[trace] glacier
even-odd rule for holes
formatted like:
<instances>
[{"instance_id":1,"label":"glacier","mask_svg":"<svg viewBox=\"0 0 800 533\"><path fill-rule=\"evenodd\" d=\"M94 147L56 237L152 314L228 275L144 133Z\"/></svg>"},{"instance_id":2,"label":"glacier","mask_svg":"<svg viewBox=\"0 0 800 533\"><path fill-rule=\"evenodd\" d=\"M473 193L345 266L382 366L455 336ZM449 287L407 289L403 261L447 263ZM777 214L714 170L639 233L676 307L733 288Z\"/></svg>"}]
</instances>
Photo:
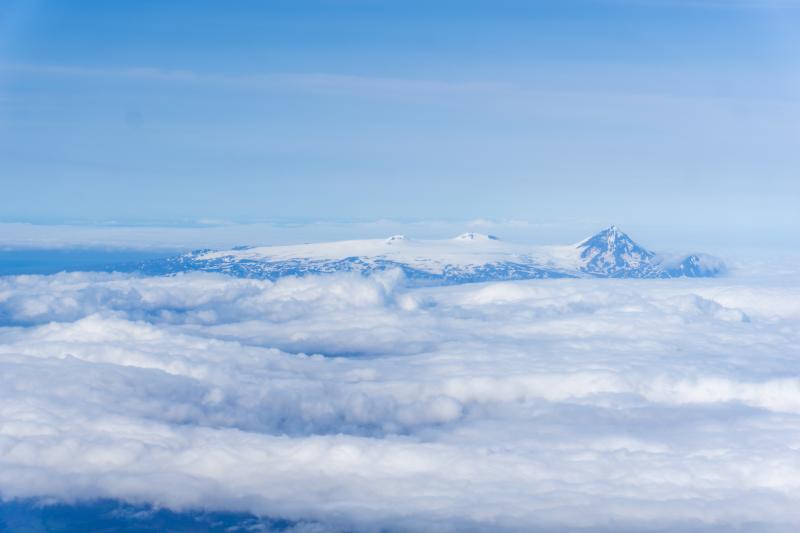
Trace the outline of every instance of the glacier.
<instances>
[{"instance_id":1,"label":"glacier","mask_svg":"<svg viewBox=\"0 0 800 533\"><path fill-rule=\"evenodd\" d=\"M138 270L147 275L162 275L194 271L216 272L246 278L274 280L284 277L353 272L369 275L377 272L395 269L401 270L410 282L425 285L444 285L492 281L555 278L641 278L712 277L722 274L726 268L723 261L707 254L693 254L674 256L659 254L644 248L614 225L574 245L550 246L534 246L505 242L494 236L475 233L465 233L452 239L434 240L414 240L400 234L384 239L355 240L297 245L253 247L242 246L227 250L200 249L178 256L144 262Z\"/></svg>"}]
</instances>

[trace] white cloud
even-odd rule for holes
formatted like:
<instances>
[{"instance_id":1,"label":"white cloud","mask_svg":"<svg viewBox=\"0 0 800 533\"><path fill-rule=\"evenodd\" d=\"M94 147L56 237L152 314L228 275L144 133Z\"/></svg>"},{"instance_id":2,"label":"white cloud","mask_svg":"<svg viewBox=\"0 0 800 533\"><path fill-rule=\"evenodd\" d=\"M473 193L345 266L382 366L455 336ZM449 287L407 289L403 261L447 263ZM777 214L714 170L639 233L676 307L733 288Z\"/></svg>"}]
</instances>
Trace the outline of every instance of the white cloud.
<instances>
[{"instance_id":1,"label":"white cloud","mask_svg":"<svg viewBox=\"0 0 800 533\"><path fill-rule=\"evenodd\" d=\"M45 496L66 499L108 497L171 507L251 511L284 518L318 521L334 529L465 530L727 530L795 530L799 522L800 381L796 361L800 355L800 285L786 280L545 280L409 290L392 274L370 279L347 275L266 282L200 274L161 278L86 273L0 278L0 493L4 498Z\"/></svg>"}]
</instances>

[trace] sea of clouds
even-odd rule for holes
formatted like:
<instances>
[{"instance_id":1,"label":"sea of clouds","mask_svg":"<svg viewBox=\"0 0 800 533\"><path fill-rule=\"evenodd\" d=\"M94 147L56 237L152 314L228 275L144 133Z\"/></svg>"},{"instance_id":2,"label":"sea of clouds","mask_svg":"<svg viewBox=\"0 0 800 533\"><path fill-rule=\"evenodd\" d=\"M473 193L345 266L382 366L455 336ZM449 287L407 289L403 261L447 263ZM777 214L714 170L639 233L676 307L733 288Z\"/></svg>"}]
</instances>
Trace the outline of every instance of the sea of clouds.
<instances>
[{"instance_id":1,"label":"sea of clouds","mask_svg":"<svg viewBox=\"0 0 800 533\"><path fill-rule=\"evenodd\" d=\"M369 278L350 275L282 279L276 283L197 273L167 277L85 273L0 278L0 498L74 502L105 498L182 510L242 511L299 522L297 528L318 531L731 531L796 531L800 524L800 276L687 280L540 280L408 289L400 273L390 272Z\"/></svg>"}]
</instances>

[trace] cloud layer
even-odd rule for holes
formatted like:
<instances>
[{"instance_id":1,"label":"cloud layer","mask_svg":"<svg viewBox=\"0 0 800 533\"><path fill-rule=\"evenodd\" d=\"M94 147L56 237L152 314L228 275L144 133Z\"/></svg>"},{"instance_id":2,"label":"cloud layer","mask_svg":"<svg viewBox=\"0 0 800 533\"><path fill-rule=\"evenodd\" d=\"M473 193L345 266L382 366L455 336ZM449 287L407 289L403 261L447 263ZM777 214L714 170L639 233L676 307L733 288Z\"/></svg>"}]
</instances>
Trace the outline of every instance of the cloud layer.
<instances>
[{"instance_id":1,"label":"cloud layer","mask_svg":"<svg viewBox=\"0 0 800 533\"><path fill-rule=\"evenodd\" d=\"M346 275L267 282L197 274L160 278L80 273L0 278L0 494L3 498L50 497L65 501L106 498L185 509L243 511L320 524L331 530L654 530L795 530L800 521L800 374L800 284L785 281L702 280L632 281L596 280L550 280L408 290L395 272L368 279Z\"/></svg>"}]
</instances>

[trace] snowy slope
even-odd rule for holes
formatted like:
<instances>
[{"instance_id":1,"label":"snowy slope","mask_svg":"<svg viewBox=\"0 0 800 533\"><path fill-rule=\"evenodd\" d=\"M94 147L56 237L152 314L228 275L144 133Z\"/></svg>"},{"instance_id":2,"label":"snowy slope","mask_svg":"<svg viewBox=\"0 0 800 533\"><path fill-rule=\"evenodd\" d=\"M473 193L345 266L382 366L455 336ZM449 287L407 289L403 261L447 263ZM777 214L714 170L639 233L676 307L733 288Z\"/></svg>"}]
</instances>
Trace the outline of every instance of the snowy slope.
<instances>
[{"instance_id":1,"label":"snowy slope","mask_svg":"<svg viewBox=\"0 0 800 533\"><path fill-rule=\"evenodd\" d=\"M415 240L399 235L384 239L358 240L284 246L241 248L221 251L199 250L178 257L146 263L141 269L147 274L164 274L199 270L225 273L241 277L276 279L284 276L348 272L368 273L395 268L403 270L409 279L434 283L459 283L501 280L576 277L627 277L642 278L701 277L718 275L725 268L721 261L704 255L693 255L665 258L643 248L613 225L575 245L537 247L505 242L493 236L471 233L444 240Z\"/></svg>"}]
</instances>

